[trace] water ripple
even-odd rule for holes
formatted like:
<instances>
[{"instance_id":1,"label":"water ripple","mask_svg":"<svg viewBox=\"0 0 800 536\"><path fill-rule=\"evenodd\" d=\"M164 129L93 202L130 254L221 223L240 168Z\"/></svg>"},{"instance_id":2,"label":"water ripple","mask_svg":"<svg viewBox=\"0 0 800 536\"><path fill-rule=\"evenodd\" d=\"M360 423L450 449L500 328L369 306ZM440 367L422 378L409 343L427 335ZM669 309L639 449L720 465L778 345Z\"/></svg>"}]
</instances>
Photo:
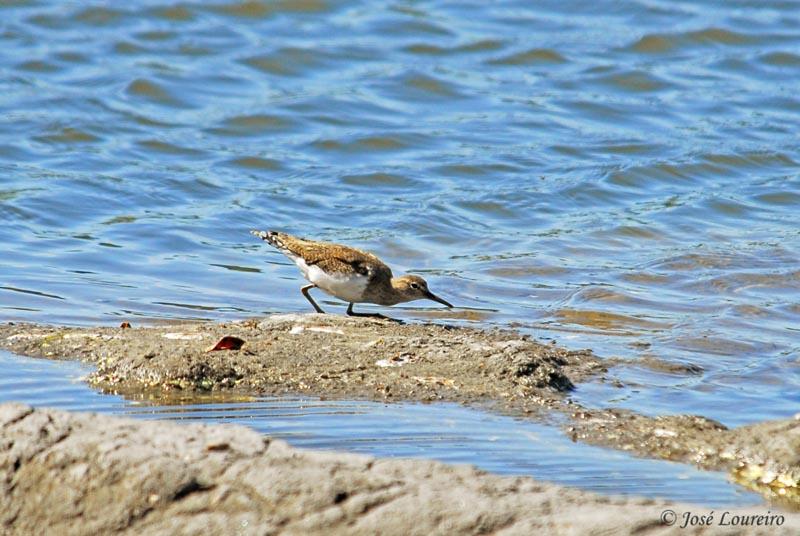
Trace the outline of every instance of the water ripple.
<instances>
[{"instance_id":1,"label":"water ripple","mask_svg":"<svg viewBox=\"0 0 800 536\"><path fill-rule=\"evenodd\" d=\"M703 413L729 424L790 415L798 351L800 238L798 231L800 102L792 84L800 62L797 14L784 2L577 2L437 3L361 4L315 0L180 2L148 0L130 3L18 2L0 4L0 222L2 319L68 323L116 323L123 319L238 318L270 311L306 311L294 268L246 233L251 227L269 227L369 248L399 271L424 272L438 292L465 309L441 314L455 322L518 326L538 337L643 362L619 387L587 385L579 392L586 404L620 404L657 413ZM655 359L678 366L690 363L703 372L687 377L654 372ZM411 303L397 314L425 319L431 314Z\"/></svg>"}]
</instances>

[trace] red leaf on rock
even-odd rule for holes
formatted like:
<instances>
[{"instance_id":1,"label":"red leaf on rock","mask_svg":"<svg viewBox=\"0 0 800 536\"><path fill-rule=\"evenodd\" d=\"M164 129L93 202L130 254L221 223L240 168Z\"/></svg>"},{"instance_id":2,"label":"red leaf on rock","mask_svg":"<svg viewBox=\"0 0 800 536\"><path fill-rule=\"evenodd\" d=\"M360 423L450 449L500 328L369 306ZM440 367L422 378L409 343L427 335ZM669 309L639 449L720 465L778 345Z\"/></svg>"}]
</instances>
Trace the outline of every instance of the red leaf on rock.
<instances>
[{"instance_id":1,"label":"red leaf on rock","mask_svg":"<svg viewBox=\"0 0 800 536\"><path fill-rule=\"evenodd\" d=\"M246 343L243 339L233 336L223 336L215 345L211 347L206 350L207 352L225 350L238 350Z\"/></svg>"}]
</instances>

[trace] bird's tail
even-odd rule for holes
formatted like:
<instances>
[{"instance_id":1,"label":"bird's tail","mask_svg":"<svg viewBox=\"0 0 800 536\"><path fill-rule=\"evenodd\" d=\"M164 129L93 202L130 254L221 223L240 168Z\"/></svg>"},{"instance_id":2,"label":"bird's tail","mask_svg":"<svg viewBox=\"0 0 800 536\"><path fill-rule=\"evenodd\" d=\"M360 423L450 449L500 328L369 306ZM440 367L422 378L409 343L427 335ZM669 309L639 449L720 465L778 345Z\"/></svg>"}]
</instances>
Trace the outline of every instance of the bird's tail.
<instances>
[{"instance_id":1,"label":"bird's tail","mask_svg":"<svg viewBox=\"0 0 800 536\"><path fill-rule=\"evenodd\" d=\"M267 242L274 247L283 252L291 251L284 238L289 236L284 233L273 231L265 231L251 230L250 233L255 236Z\"/></svg>"}]
</instances>

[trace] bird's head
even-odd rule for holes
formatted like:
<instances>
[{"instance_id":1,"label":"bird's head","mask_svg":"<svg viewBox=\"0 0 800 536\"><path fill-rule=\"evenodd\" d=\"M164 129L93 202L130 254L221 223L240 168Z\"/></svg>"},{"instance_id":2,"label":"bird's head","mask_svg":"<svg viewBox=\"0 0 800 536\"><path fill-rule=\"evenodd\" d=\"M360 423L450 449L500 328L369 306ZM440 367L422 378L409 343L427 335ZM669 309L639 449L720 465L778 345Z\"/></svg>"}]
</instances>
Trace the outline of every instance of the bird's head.
<instances>
[{"instance_id":1,"label":"bird's head","mask_svg":"<svg viewBox=\"0 0 800 536\"><path fill-rule=\"evenodd\" d=\"M398 294L403 298L402 301L412 301L422 299L426 299L438 302L450 308L454 307L450 303L432 293L428 288L427 282L421 277L416 275L403 275L392 280L392 285Z\"/></svg>"}]
</instances>

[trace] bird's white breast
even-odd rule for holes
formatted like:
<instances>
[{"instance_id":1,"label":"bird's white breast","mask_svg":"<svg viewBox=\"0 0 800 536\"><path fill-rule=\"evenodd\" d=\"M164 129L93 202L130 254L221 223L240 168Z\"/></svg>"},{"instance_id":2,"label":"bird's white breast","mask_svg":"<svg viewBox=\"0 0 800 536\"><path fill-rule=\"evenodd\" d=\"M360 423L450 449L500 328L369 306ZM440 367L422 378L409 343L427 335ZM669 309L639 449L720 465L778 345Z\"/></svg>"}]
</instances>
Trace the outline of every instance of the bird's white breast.
<instances>
[{"instance_id":1,"label":"bird's white breast","mask_svg":"<svg viewBox=\"0 0 800 536\"><path fill-rule=\"evenodd\" d=\"M349 302L360 302L362 298L368 283L367 276L356 273L327 273L317 266L313 265L309 266L301 257L296 257L292 259L302 272L306 279L327 293L340 299Z\"/></svg>"}]
</instances>

